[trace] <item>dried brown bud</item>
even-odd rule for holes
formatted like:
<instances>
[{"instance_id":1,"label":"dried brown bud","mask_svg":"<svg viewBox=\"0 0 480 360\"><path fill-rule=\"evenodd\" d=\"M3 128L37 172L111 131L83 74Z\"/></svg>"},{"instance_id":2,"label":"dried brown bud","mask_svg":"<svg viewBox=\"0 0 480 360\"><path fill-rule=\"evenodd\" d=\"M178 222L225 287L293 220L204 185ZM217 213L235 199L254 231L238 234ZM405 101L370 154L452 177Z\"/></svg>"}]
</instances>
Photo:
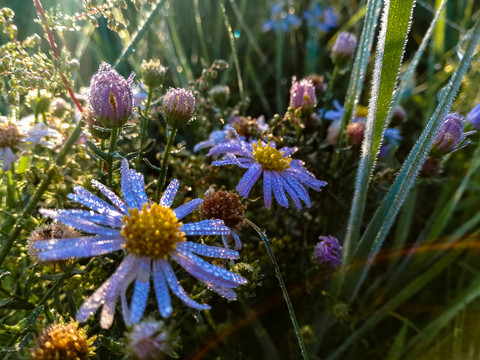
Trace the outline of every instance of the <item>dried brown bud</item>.
<instances>
[{"instance_id":1,"label":"dried brown bud","mask_svg":"<svg viewBox=\"0 0 480 360\"><path fill-rule=\"evenodd\" d=\"M211 187L205 194L205 198L201 208L204 215L207 219L218 219L223 220L226 226L234 230L239 230L244 224L244 212L246 208L241 202L239 196L235 193L231 191L226 191L222 190L216 191Z\"/></svg>"},{"instance_id":2,"label":"dried brown bud","mask_svg":"<svg viewBox=\"0 0 480 360\"><path fill-rule=\"evenodd\" d=\"M356 146L357 145L361 145L363 141L364 138L365 128L366 127L365 122L355 122L347 125L346 130L346 137L352 145Z\"/></svg>"}]
</instances>

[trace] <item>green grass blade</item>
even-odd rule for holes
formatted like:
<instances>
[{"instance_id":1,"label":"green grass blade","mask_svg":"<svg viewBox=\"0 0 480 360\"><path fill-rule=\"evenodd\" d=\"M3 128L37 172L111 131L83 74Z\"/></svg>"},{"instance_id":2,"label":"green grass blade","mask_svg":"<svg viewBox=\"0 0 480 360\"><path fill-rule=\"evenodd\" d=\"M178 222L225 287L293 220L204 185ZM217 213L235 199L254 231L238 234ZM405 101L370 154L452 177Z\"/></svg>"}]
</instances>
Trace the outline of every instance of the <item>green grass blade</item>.
<instances>
[{"instance_id":1,"label":"green grass blade","mask_svg":"<svg viewBox=\"0 0 480 360\"><path fill-rule=\"evenodd\" d=\"M361 271L361 275L352 274L350 285L355 287L355 291L349 294L355 295L362 283L372 263L392 225L400 209L414 184L419 172L432 145L435 136L450 108L460 86L464 75L468 69L476 46L480 38L480 17L475 23L470 36L467 42L465 55L452 76L449 83L443 90L440 96L440 102L425 128L423 132L404 163L396 179L368 225L363 235L356 255L357 259L368 257L365 265Z\"/></svg>"},{"instance_id":2,"label":"green grass blade","mask_svg":"<svg viewBox=\"0 0 480 360\"><path fill-rule=\"evenodd\" d=\"M422 332L413 338L409 343L405 349L408 356L403 358L410 359L418 359L418 357L422 352L449 323L457 316L459 312L465 309L467 305L476 299L480 296L480 278L476 278L466 290L457 295L457 296L448 307L448 310L438 316L425 327Z\"/></svg>"},{"instance_id":3,"label":"green grass blade","mask_svg":"<svg viewBox=\"0 0 480 360\"><path fill-rule=\"evenodd\" d=\"M343 271L348 265L352 256L352 250L357 248L357 242L359 237L365 208L367 191L377 154L381 144L383 134L385 130L393 94L398 77L405 45L410 26L414 4L414 0L393 0L385 2L382 19L382 26L377 46L375 66L368 115L366 122L365 138L362 145L362 153L356 178L354 195L353 199L343 247Z\"/></svg>"}]
</instances>

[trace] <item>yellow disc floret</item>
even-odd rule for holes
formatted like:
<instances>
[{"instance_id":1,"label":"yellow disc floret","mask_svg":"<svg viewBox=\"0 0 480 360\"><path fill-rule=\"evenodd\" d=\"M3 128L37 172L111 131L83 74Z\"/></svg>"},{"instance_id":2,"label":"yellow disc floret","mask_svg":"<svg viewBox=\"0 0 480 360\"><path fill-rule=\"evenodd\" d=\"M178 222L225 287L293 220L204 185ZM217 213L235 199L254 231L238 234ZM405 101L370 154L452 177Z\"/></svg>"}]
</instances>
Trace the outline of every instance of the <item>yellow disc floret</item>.
<instances>
[{"instance_id":1,"label":"yellow disc floret","mask_svg":"<svg viewBox=\"0 0 480 360\"><path fill-rule=\"evenodd\" d=\"M175 214L169 207L165 207L155 203L149 207L147 203L144 203L141 211L137 208L129 209L129 215L125 215L122 221L121 233L126 239L125 247L129 252L142 257L148 257L156 259L166 259L169 254L175 249L177 243L186 241L185 235L180 229L183 224L179 222Z\"/></svg>"},{"instance_id":2,"label":"yellow disc floret","mask_svg":"<svg viewBox=\"0 0 480 360\"><path fill-rule=\"evenodd\" d=\"M356 111L356 117L360 117L362 118L367 117L368 113L368 108L364 106L360 105L358 105Z\"/></svg>"},{"instance_id":3,"label":"yellow disc floret","mask_svg":"<svg viewBox=\"0 0 480 360\"><path fill-rule=\"evenodd\" d=\"M290 167L291 156L283 157L285 151L280 151L273 147L270 142L266 145L262 144L261 140L258 140L257 144L253 143L253 154L256 161L261 164L264 170L273 170L279 172L281 172Z\"/></svg>"},{"instance_id":4,"label":"yellow disc floret","mask_svg":"<svg viewBox=\"0 0 480 360\"><path fill-rule=\"evenodd\" d=\"M0 148L1 148L11 147L17 145L23 137L22 135L15 124L11 123L0 123Z\"/></svg>"}]
</instances>

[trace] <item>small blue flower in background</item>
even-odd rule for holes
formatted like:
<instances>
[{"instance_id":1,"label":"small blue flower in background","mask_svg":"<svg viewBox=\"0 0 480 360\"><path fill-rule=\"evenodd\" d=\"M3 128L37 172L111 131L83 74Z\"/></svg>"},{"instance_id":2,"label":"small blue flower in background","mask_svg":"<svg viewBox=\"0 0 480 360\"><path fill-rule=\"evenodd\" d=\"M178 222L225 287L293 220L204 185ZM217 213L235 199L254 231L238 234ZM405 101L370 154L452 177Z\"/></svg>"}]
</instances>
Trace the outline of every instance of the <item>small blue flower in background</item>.
<instances>
[{"instance_id":1,"label":"small blue flower in background","mask_svg":"<svg viewBox=\"0 0 480 360\"><path fill-rule=\"evenodd\" d=\"M221 143L225 142L228 134L228 130L213 130L209 135L209 136L208 140L202 141L200 142L195 145L193 151L196 152L200 150L205 148L209 148Z\"/></svg>"},{"instance_id":2,"label":"small blue flower in background","mask_svg":"<svg viewBox=\"0 0 480 360\"><path fill-rule=\"evenodd\" d=\"M399 146L400 141L404 138L403 137L400 133L400 129L394 128L387 128L385 131L384 136L386 143L392 144L396 146Z\"/></svg>"},{"instance_id":3,"label":"small blue flower in background","mask_svg":"<svg viewBox=\"0 0 480 360\"><path fill-rule=\"evenodd\" d=\"M328 7L323 11L321 4L316 4L312 10L305 10L303 14L304 17L307 22L307 26L314 27L323 32L328 32L332 29L338 27L338 15L334 11L332 7Z\"/></svg>"},{"instance_id":4,"label":"small blue flower in background","mask_svg":"<svg viewBox=\"0 0 480 360\"><path fill-rule=\"evenodd\" d=\"M264 33L273 29L276 32L282 31L286 32L293 28L298 28L301 24L301 19L295 15L289 13L284 10L284 4L280 2L271 6L271 12L270 19L266 20L263 25L262 30Z\"/></svg>"},{"instance_id":5,"label":"small blue flower in background","mask_svg":"<svg viewBox=\"0 0 480 360\"><path fill-rule=\"evenodd\" d=\"M344 112L344 108L336 98L333 102L334 108L334 110L329 110L325 112L324 113L324 109L320 109L319 111L319 115L321 116L323 112L323 118L327 120L334 121L341 121L343 117Z\"/></svg>"},{"instance_id":6,"label":"small blue flower in background","mask_svg":"<svg viewBox=\"0 0 480 360\"><path fill-rule=\"evenodd\" d=\"M330 236L318 236L321 241L317 243L314 249L314 256L316 260L319 265L325 265L333 268L338 266L341 261L342 252L342 248L337 238Z\"/></svg>"},{"instance_id":7,"label":"small blue flower in background","mask_svg":"<svg viewBox=\"0 0 480 360\"><path fill-rule=\"evenodd\" d=\"M475 128L480 129L480 104L479 102L467 115L467 119Z\"/></svg>"},{"instance_id":8,"label":"small blue flower in background","mask_svg":"<svg viewBox=\"0 0 480 360\"><path fill-rule=\"evenodd\" d=\"M41 214L96 236L86 236L64 239L56 239L36 242L34 246L39 252L37 256L40 261L48 261L66 259L77 257L91 257L125 249L126 255L114 274L99 287L81 307L77 314L77 321L84 322L103 304L100 320L101 328L108 329L113 322L117 298L121 297L124 321L128 325L134 324L140 321L146 308L150 285L151 272L160 314L164 317L170 316L173 310L171 304L169 289L188 306L200 310L211 309L208 305L198 303L190 298L180 284L168 259L172 259L193 276L212 290L229 300L236 300L236 294L232 289L247 282L243 277L207 262L197 255L229 259L238 259L238 251L186 241L186 236L195 235L225 235L231 233L221 220L207 220L184 224L180 220L201 205L203 201L197 198L172 210L170 207L178 190L179 182L174 179L168 186L158 204L149 202L146 195L143 175L129 168L128 163L124 158L122 163L121 180L123 200L111 190L99 182L92 180L92 185L103 193L111 204L101 199L80 186L74 187L74 194L69 194L69 198L91 209L90 211L80 210L58 210L40 209ZM135 280L132 300L129 308L126 298L127 287Z\"/></svg>"},{"instance_id":9,"label":"small blue flower in background","mask_svg":"<svg viewBox=\"0 0 480 360\"><path fill-rule=\"evenodd\" d=\"M310 208L310 199L305 186L317 191L327 184L324 180L317 180L314 175L304 168L302 161L290 158L297 148L284 147L278 150L273 142L267 144L260 140L256 143L249 143L240 139L236 131L232 128L237 138L236 142L216 145L209 151L208 156L223 154L227 155L223 160L213 161L211 165L220 166L233 164L247 170L235 189L246 199L252 187L263 173L264 197L265 208L271 208L272 191L278 203L282 206L288 208L289 202L286 196L285 190L299 210L301 206L300 199Z\"/></svg>"}]
</instances>

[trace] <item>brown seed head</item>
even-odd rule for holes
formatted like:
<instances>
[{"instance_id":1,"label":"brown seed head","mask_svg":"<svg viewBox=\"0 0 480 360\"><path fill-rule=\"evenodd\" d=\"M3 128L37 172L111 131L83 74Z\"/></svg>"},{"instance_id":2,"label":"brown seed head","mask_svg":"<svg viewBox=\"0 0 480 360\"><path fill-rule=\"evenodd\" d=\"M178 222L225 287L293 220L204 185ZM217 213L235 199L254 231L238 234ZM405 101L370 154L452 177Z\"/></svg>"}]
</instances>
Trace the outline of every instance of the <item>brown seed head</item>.
<instances>
[{"instance_id":1,"label":"brown seed head","mask_svg":"<svg viewBox=\"0 0 480 360\"><path fill-rule=\"evenodd\" d=\"M207 191L201 210L207 219L218 219L223 220L226 226L234 230L239 230L244 224L244 212L246 208L241 202L239 197L235 192L220 190L216 191L211 188Z\"/></svg>"},{"instance_id":2,"label":"brown seed head","mask_svg":"<svg viewBox=\"0 0 480 360\"><path fill-rule=\"evenodd\" d=\"M59 223L49 223L51 224L41 225L34 229L34 230L30 235L28 239L27 250L29 255L33 261L38 262L38 255L39 251L34 247L34 244L39 241L45 240L58 239L71 238L80 236L80 233L73 228L69 226Z\"/></svg>"}]
</instances>

